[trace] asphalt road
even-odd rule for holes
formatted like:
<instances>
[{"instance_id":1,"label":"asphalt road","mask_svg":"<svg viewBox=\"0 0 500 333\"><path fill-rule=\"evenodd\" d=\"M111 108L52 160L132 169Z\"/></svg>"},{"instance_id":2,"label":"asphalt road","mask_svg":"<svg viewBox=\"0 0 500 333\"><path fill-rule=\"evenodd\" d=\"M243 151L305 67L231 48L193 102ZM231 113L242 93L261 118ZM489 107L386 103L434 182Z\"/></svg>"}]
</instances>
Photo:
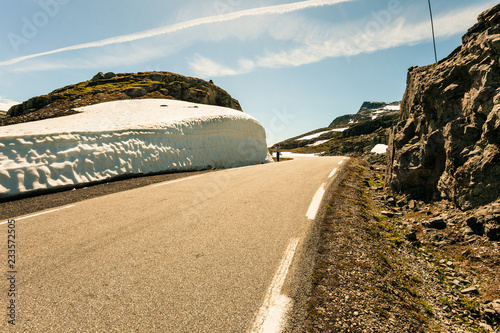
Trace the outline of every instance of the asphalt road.
<instances>
[{"instance_id":1,"label":"asphalt road","mask_svg":"<svg viewBox=\"0 0 500 333\"><path fill-rule=\"evenodd\" d=\"M112 194L21 217L14 217L16 226L0 221L0 243L2 276L0 306L3 310L0 325L0 331L37 332L249 332L269 323L267 309L283 297L281 287L294 251L300 251L303 239L311 225L311 202L321 185L331 183L334 168L339 168L342 157L300 158L292 161L218 171ZM8 267L8 244L14 244L15 263L13 269ZM15 327L8 324L11 300L15 301ZM15 243L8 243L8 232L15 228ZM14 274L15 280L7 280Z\"/></svg>"}]
</instances>

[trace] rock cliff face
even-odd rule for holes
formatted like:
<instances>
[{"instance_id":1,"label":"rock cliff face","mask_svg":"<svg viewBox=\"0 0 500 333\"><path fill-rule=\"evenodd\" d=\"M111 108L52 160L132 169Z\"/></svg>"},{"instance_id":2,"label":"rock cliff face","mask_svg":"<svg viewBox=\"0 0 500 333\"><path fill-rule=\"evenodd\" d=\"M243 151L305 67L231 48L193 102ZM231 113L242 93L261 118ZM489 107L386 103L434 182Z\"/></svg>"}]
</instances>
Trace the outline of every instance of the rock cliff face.
<instances>
[{"instance_id":1,"label":"rock cliff face","mask_svg":"<svg viewBox=\"0 0 500 333\"><path fill-rule=\"evenodd\" d=\"M58 89L46 95L35 97L9 109L7 118L0 120L0 125L4 125L53 117L74 113L71 109L109 101L140 98L166 98L204 104L220 106L241 110L239 102L231 97L227 92L212 83L196 78L188 77L168 72L147 72L143 73L125 73L121 74L107 73L99 73L90 80Z\"/></svg>"},{"instance_id":2,"label":"rock cliff face","mask_svg":"<svg viewBox=\"0 0 500 333\"><path fill-rule=\"evenodd\" d=\"M395 190L429 198L440 195L451 200L460 208L466 210L493 202L500 197L500 66L500 4L480 14L478 21L463 37L463 45L455 50L450 56L436 64L420 68L410 68L407 79L407 87L401 107L401 112L398 123L390 132L388 156L388 184Z\"/></svg>"}]
</instances>

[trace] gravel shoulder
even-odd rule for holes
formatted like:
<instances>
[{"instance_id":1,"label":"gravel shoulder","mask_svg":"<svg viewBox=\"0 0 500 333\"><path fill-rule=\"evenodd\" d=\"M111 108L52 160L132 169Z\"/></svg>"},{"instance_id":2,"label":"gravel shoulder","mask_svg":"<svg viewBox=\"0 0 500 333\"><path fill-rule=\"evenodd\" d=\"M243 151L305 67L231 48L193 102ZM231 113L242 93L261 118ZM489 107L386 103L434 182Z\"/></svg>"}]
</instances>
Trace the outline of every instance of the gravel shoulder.
<instances>
[{"instance_id":1,"label":"gravel shoulder","mask_svg":"<svg viewBox=\"0 0 500 333\"><path fill-rule=\"evenodd\" d=\"M304 327L292 331L309 332L498 332L500 320L500 293L498 288L500 272L500 253L498 243L483 236L455 239L450 236L456 228L452 223L454 210L450 204L441 202L433 203L415 202L388 192L384 188L384 170L382 166L370 166L367 162L352 158L345 169L345 175L327 205L327 211L321 222L319 248L312 278L313 285L305 315L306 319ZM447 228L439 230L428 228L428 220L444 215L450 216Z\"/></svg>"}]
</instances>

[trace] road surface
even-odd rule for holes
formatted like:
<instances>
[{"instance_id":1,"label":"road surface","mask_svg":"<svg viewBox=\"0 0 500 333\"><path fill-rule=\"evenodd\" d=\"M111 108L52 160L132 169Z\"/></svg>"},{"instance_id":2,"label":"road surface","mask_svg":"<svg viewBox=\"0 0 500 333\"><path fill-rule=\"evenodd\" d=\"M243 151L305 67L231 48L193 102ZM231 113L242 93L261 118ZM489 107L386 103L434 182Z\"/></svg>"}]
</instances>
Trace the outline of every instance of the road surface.
<instances>
[{"instance_id":1,"label":"road surface","mask_svg":"<svg viewBox=\"0 0 500 333\"><path fill-rule=\"evenodd\" d=\"M12 217L16 223L0 222L3 279L0 298L3 311L0 331L53 332L232 332L273 331L278 325L289 301L282 287L295 252L301 249L302 241L310 227L324 189L335 177L334 169L340 170L343 157L309 158L219 171L113 194L21 217ZM8 242L8 230L15 229L15 241ZM14 266L8 267L8 254L16 256ZM15 317L15 327L7 322ZM15 250L8 253L8 246Z\"/></svg>"}]
</instances>

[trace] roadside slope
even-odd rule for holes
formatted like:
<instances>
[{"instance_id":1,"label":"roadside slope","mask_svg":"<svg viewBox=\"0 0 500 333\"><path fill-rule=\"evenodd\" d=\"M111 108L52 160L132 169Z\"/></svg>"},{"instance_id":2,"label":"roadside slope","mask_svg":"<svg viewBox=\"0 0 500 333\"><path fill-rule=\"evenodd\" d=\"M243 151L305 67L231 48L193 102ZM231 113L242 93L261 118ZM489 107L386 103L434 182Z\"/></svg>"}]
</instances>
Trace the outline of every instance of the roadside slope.
<instances>
[{"instance_id":1,"label":"roadside slope","mask_svg":"<svg viewBox=\"0 0 500 333\"><path fill-rule=\"evenodd\" d=\"M428 221L437 220L446 209L447 203L427 204L420 202L409 202L408 198L384 191L384 170L369 166L366 162L352 158L345 168L345 172L333 194L326 202L326 215L320 222L319 247L312 279L313 287L309 298L304 327L295 327L292 332L409 332L413 333L444 332L497 332L500 327L500 303L498 286L500 273L500 252L496 243L488 241L486 237L472 237L472 243L452 241L451 237L457 231L448 219L448 231L435 229L432 225L422 228Z\"/></svg>"}]
</instances>

